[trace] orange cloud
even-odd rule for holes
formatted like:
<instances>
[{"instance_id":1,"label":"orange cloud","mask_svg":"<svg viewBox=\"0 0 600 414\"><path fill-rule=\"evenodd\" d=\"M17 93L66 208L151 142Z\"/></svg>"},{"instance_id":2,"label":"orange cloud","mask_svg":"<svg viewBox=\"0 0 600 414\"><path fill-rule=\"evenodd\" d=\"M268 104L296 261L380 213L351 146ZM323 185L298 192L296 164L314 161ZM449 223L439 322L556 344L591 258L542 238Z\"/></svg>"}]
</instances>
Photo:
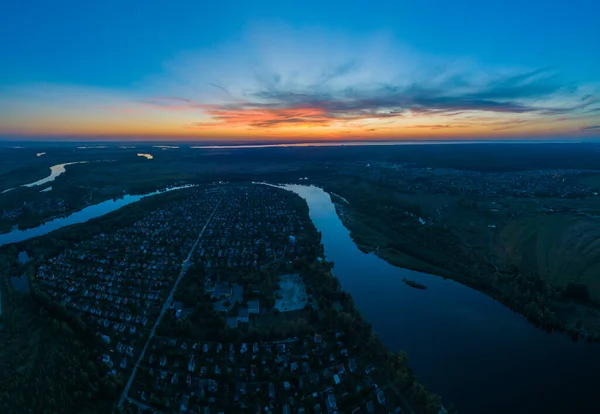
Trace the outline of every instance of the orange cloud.
<instances>
[{"instance_id":1,"label":"orange cloud","mask_svg":"<svg viewBox=\"0 0 600 414\"><path fill-rule=\"evenodd\" d=\"M333 123L334 119L327 115L326 111L321 108L296 108L280 109L266 108L262 109L258 108L250 109L225 109L216 106L208 107L205 106L205 113L212 118L215 122L200 122L187 125L186 128L191 129L207 129L224 126L235 127L268 128L287 126L301 127L322 126L326 127Z\"/></svg>"}]
</instances>

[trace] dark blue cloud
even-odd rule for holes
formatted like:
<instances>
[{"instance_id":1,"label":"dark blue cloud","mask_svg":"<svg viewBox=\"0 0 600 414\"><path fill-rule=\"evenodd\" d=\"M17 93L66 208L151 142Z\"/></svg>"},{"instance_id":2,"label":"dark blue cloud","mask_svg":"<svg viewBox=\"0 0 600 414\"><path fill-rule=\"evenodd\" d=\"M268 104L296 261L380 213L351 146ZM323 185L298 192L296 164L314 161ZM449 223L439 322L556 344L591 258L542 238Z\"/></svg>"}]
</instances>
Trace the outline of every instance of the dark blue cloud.
<instances>
[{"instance_id":1,"label":"dark blue cloud","mask_svg":"<svg viewBox=\"0 0 600 414\"><path fill-rule=\"evenodd\" d=\"M373 88L350 87L337 91L319 87L321 83L352 72L357 66L354 62L350 62L323 74L319 84L307 86L299 90L286 89L279 82L280 77L273 74L260 77L264 89L247 92L243 103L223 105L227 110L262 109L319 108L327 118L347 120L370 118L389 118L402 116L408 112L452 116L471 111L520 114L535 113L546 115L566 114L586 108L597 101L592 95L585 95L577 105L560 107L546 108L524 102L540 101L558 92L564 96L572 96L577 93L576 85L564 84L547 68L497 79L485 85L475 85L465 76L454 76L435 86L428 85L426 81L406 86L383 84ZM498 128L507 128L511 126L502 125Z\"/></svg>"}]
</instances>

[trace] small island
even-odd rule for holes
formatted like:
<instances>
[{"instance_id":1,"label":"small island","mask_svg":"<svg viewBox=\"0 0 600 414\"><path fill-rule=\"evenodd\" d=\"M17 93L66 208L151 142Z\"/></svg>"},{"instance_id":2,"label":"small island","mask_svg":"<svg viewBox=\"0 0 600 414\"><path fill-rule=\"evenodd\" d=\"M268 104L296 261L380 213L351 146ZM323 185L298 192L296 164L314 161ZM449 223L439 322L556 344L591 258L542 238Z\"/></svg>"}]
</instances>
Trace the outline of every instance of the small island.
<instances>
[{"instance_id":1,"label":"small island","mask_svg":"<svg viewBox=\"0 0 600 414\"><path fill-rule=\"evenodd\" d=\"M409 280L405 278L403 278L403 282L407 285L413 288L418 289L424 290L427 289L427 286L423 284L421 284L413 280Z\"/></svg>"}]
</instances>

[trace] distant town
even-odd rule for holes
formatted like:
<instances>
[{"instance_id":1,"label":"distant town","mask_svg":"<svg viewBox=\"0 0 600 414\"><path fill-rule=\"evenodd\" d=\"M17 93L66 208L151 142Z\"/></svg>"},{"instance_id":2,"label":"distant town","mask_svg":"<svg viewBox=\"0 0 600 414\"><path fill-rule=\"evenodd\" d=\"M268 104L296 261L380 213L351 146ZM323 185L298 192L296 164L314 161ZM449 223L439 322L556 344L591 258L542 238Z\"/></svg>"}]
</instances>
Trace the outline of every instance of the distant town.
<instances>
[{"instance_id":1,"label":"distant town","mask_svg":"<svg viewBox=\"0 0 600 414\"><path fill-rule=\"evenodd\" d=\"M456 195L483 196L509 196L526 198L541 197L575 198L598 195L600 190L597 183L587 185L579 182L580 179L590 175L590 170L548 170L505 172L484 172L461 169L437 168L421 168L405 163L377 162L340 163L339 168L343 171L343 175L360 177L393 186L398 191L426 191L432 193L442 193Z\"/></svg>"}]
</instances>

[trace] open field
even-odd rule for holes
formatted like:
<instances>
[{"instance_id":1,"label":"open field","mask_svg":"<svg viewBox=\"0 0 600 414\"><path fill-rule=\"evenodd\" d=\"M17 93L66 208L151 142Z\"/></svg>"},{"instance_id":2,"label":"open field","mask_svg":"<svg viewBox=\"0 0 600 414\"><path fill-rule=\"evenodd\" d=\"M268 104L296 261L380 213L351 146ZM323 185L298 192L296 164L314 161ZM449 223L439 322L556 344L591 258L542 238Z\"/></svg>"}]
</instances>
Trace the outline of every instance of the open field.
<instances>
[{"instance_id":1,"label":"open field","mask_svg":"<svg viewBox=\"0 0 600 414\"><path fill-rule=\"evenodd\" d=\"M506 225L498 235L497 246L499 252L507 264L512 264L527 272L536 272L543 278L558 286L565 286L570 283L580 283L585 285L594 299L600 300L600 217L582 217L564 214L551 214L520 218Z\"/></svg>"},{"instance_id":2,"label":"open field","mask_svg":"<svg viewBox=\"0 0 600 414\"><path fill-rule=\"evenodd\" d=\"M361 250L372 253L397 266L451 278L484 292L540 323L550 322L555 328L576 330L585 335L600 329L600 313L597 305L590 302L574 304L569 290L572 285L583 286L590 292L590 299L600 304L600 261L600 226L600 197L563 198L505 197L494 194L488 196L467 194L455 195L436 192L426 187L408 191L399 186L392 187L357 178L338 177L319 181L326 190L340 195L348 200L349 204L338 202L337 197L333 197L338 214ZM537 306L542 306L545 316L540 319Z\"/></svg>"},{"instance_id":3,"label":"open field","mask_svg":"<svg viewBox=\"0 0 600 414\"><path fill-rule=\"evenodd\" d=\"M293 311L303 309L307 302L307 296L304 284L299 275L280 275L279 288L276 294L276 299L274 308L282 312Z\"/></svg>"}]
</instances>

